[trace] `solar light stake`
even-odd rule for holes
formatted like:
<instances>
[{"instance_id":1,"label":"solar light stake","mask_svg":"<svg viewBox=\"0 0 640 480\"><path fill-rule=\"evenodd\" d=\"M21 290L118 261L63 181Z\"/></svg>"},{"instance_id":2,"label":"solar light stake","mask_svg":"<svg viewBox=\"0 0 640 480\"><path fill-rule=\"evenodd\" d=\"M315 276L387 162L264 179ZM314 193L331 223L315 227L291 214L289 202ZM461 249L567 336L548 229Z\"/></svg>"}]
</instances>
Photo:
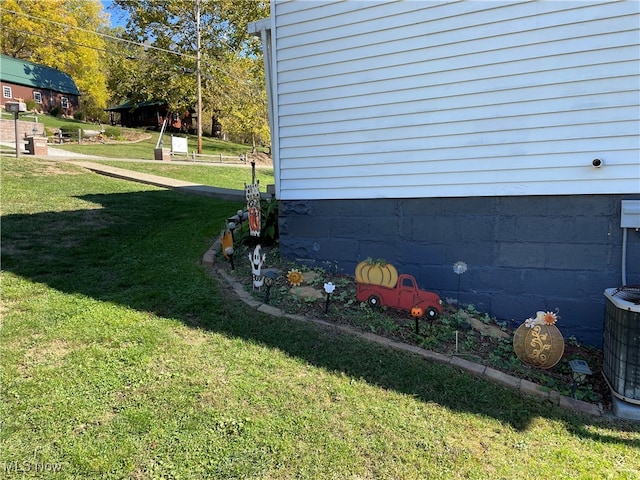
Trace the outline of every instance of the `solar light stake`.
<instances>
[{"instance_id":1,"label":"solar light stake","mask_svg":"<svg viewBox=\"0 0 640 480\"><path fill-rule=\"evenodd\" d=\"M224 252L228 257L230 262L231 270L235 270L233 257L234 253L234 248L232 247L226 247Z\"/></svg>"},{"instance_id":2,"label":"solar light stake","mask_svg":"<svg viewBox=\"0 0 640 480\"><path fill-rule=\"evenodd\" d=\"M324 289L327 295L326 301L325 304L325 314L328 314L328 312L331 294L335 291L335 285L331 282L327 282L329 283L324 283Z\"/></svg>"},{"instance_id":3,"label":"solar light stake","mask_svg":"<svg viewBox=\"0 0 640 480\"><path fill-rule=\"evenodd\" d=\"M458 312L460 303L459 305L460 287L460 276L467 271L467 264L461 261L457 261L453 266L453 271L458 275L457 290L457 295L456 306Z\"/></svg>"},{"instance_id":4,"label":"solar light stake","mask_svg":"<svg viewBox=\"0 0 640 480\"><path fill-rule=\"evenodd\" d=\"M417 306L410 309L411 316L415 318L415 331L416 335L420 335L419 328L419 322L420 318L422 318L424 314L424 310L420 307Z\"/></svg>"},{"instance_id":5,"label":"solar light stake","mask_svg":"<svg viewBox=\"0 0 640 480\"><path fill-rule=\"evenodd\" d=\"M264 271L264 283L266 290L264 300L264 304L269 304L270 300L270 291L277 277L277 273L271 270Z\"/></svg>"},{"instance_id":6,"label":"solar light stake","mask_svg":"<svg viewBox=\"0 0 640 480\"><path fill-rule=\"evenodd\" d=\"M578 385L583 383L586 380L587 376L591 375L592 373L586 361L578 359L574 359L569 362L569 365L572 371L573 381L571 385L572 396L575 398L576 390Z\"/></svg>"}]
</instances>

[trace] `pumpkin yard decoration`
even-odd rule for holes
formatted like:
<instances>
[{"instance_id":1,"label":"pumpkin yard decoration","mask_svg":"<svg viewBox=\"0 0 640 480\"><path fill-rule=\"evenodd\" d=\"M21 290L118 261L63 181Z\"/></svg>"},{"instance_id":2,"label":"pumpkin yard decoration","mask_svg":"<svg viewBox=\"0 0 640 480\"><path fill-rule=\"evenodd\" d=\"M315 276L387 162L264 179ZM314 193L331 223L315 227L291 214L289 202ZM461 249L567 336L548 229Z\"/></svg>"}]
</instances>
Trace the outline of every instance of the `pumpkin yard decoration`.
<instances>
[{"instance_id":1,"label":"pumpkin yard decoration","mask_svg":"<svg viewBox=\"0 0 640 480\"><path fill-rule=\"evenodd\" d=\"M423 317L424 316L424 312L422 308L418 307L413 307L410 312L411 316L415 318L415 331L418 336L419 333L419 319Z\"/></svg>"},{"instance_id":2,"label":"pumpkin yard decoration","mask_svg":"<svg viewBox=\"0 0 640 480\"><path fill-rule=\"evenodd\" d=\"M414 308L419 308L428 319L434 319L442 313L442 301L437 294L419 288L414 277L407 274L399 274L394 266L382 260L373 260L369 258L357 264L355 271L356 285L356 297L358 301L367 303L372 306L385 306L409 312Z\"/></svg>"},{"instance_id":3,"label":"pumpkin yard decoration","mask_svg":"<svg viewBox=\"0 0 640 480\"><path fill-rule=\"evenodd\" d=\"M355 275L357 283L373 284L392 288L396 285L398 278L398 272L394 266L381 260L375 261L368 259L361 262L356 266Z\"/></svg>"},{"instance_id":4,"label":"pumpkin yard decoration","mask_svg":"<svg viewBox=\"0 0 640 480\"><path fill-rule=\"evenodd\" d=\"M564 351L564 340L561 333L555 324L557 320L557 313L538 311L535 318L529 318L515 331L513 342L515 353L522 362L539 368L546 369L553 367L559 362L563 355Z\"/></svg>"}]
</instances>

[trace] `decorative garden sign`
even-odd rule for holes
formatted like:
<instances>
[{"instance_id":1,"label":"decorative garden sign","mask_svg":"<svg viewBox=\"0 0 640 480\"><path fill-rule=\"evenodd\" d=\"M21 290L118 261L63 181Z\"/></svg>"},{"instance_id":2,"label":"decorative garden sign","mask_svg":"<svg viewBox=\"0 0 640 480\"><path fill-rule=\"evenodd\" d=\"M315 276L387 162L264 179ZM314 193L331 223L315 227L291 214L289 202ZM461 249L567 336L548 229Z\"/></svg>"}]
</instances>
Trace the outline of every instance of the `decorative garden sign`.
<instances>
[{"instance_id":1,"label":"decorative garden sign","mask_svg":"<svg viewBox=\"0 0 640 480\"><path fill-rule=\"evenodd\" d=\"M266 260L266 253L261 253L261 246L257 245L254 250L252 254L247 254L251 264L253 287L255 289L259 289L263 286L264 282L264 277L261 270L263 265Z\"/></svg>"},{"instance_id":2,"label":"decorative garden sign","mask_svg":"<svg viewBox=\"0 0 640 480\"><path fill-rule=\"evenodd\" d=\"M555 325L558 317L555 313L538 311L535 318L529 318L515 331L513 342L515 352L519 359L523 362L533 366L545 369L551 368L559 362L564 352L564 340L562 334Z\"/></svg>"},{"instance_id":3,"label":"decorative garden sign","mask_svg":"<svg viewBox=\"0 0 640 480\"><path fill-rule=\"evenodd\" d=\"M261 223L260 202L259 181L256 181L256 183L248 184L245 183L245 191L247 202L248 217L250 233L251 236L260 236L261 232Z\"/></svg>"},{"instance_id":4,"label":"decorative garden sign","mask_svg":"<svg viewBox=\"0 0 640 480\"><path fill-rule=\"evenodd\" d=\"M356 296L358 301L367 302L373 306L382 305L410 312L414 307L420 308L424 315L432 320L442 313L442 302L438 295L432 292L421 290L413 276L406 274L399 274L394 266L382 260L373 261L372 259L366 259L358 264L355 270L356 284Z\"/></svg>"}]
</instances>

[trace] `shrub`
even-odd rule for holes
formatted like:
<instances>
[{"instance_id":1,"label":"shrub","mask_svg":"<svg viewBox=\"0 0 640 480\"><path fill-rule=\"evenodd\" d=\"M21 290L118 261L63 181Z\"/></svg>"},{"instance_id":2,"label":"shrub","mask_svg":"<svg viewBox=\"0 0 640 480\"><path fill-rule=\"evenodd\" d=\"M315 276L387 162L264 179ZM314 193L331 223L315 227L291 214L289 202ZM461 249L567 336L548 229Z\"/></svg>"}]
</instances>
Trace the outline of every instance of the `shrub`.
<instances>
[{"instance_id":1,"label":"shrub","mask_svg":"<svg viewBox=\"0 0 640 480\"><path fill-rule=\"evenodd\" d=\"M33 111L38 109L39 108L39 104L33 99L28 99L26 100L25 101L26 107L28 111Z\"/></svg>"},{"instance_id":2,"label":"shrub","mask_svg":"<svg viewBox=\"0 0 640 480\"><path fill-rule=\"evenodd\" d=\"M249 229L249 221L243 222L240 226L234 233L236 240L240 243L247 246L253 246L258 243L262 245L275 245L279 242L278 219L278 202L275 200L266 201L261 199L261 210L262 214L261 223L261 235L258 237L251 236Z\"/></svg>"},{"instance_id":3,"label":"shrub","mask_svg":"<svg viewBox=\"0 0 640 480\"><path fill-rule=\"evenodd\" d=\"M104 130L104 137L107 138L111 138L117 140L124 140L124 136L123 136L121 131L119 128L110 126L103 126Z\"/></svg>"}]
</instances>

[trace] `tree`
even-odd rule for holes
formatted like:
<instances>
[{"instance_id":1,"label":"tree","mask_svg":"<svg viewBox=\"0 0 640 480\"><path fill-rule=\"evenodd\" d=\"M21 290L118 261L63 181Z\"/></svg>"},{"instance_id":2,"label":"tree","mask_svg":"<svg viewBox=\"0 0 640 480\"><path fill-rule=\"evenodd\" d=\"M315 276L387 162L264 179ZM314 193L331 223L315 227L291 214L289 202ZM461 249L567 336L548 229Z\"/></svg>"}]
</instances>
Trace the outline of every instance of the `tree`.
<instances>
[{"instance_id":1,"label":"tree","mask_svg":"<svg viewBox=\"0 0 640 480\"><path fill-rule=\"evenodd\" d=\"M138 44L142 43L122 30L113 30L112 34L124 41L109 41L109 49L113 54L107 58L108 72L108 83L114 102L119 103L125 100L130 100L135 103L150 100L162 100L168 103L170 111L184 112L193 106L195 95L195 84L190 73L195 70L195 60L190 58L182 58L173 54L153 49L146 50Z\"/></svg>"},{"instance_id":2,"label":"tree","mask_svg":"<svg viewBox=\"0 0 640 480\"><path fill-rule=\"evenodd\" d=\"M261 54L258 43L247 34L247 23L268 16L268 2L252 0L200 0L201 24L201 68L203 83L203 127L215 110L224 131L249 140L268 141L268 122ZM196 28L194 0L115 0L116 4L128 13L128 21L125 30L117 34L122 38L138 44L151 41L151 48L146 50L129 44L130 57L138 68L113 65L112 73L119 72L110 83L122 100L127 97L136 100L165 100L172 111L183 111L196 105Z\"/></svg>"},{"instance_id":3,"label":"tree","mask_svg":"<svg viewBox=\"0 0 640 480\"><path fill-rule=\"evenodd\" d=\"M102 32L106 27L105 19L101 16L102 6L99 0L3 0L0 12L0 21L2 25L0 52L7 55L58 69L70 75L74 80L81 93L82 108L89 117L98 117L104 115L103 110L106 106L108 98L104 60L106 54L104 38L93 32Z\"/></svg>"},{"instance_id":4,"label":"tree","mask_svg":"<svg viewBox=\"0 0 640 480\"><path fill-rule=\"evenodd\" d=\"M239 57L229 55L224 67L224 71L218 71L215 81L212 81L207 93L206 104L210 110L217 112L217 119L233 140L252 144L254 151L257 145L266 145L270 143L264 70L261 58Z\"/></svg>"}]
</instances>

